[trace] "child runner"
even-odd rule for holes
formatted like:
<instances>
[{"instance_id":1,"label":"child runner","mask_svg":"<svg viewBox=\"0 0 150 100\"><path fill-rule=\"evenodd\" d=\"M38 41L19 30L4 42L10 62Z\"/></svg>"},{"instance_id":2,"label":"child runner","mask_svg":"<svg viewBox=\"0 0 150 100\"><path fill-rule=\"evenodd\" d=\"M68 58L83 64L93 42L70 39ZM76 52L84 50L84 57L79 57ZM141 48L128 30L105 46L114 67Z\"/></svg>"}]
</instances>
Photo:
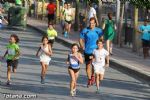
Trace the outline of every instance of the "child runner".
<instances>
[{"instance_id":1,"label":"child runner","mask_svg":"<svg viewBox=\"0 0 150 100\"><path fill-rule=\"evenodd\" d=\"M96 80L97 91L95 92L99 93L100 91L99 92L100 86L100 81L103 80L105 69L104 67L107 66L108 68L109 64L109 52L108 51L104 49L103 45L103 41L101 40L97 40L97 42L98 48L93 51L93 57L94 55L93 59L94 57L93 62L94 63L92 63L94 67L94 70L96 78L95 80ZM106 66L105 63L105 58L106 60Z\"/></svg>"},{"instance_id":2,"label":"child runner","mask_svg":"<svg viewBox=\"0 0 150 100\"><path fill-rule=\"evenodd\" d=\"M47 31L47 35L49 40L49 44L50 44L52 48L53 46L53 44L55 40L55 37L57 37L57 33L55 29L54 29L52 24L49 24L48 27Z\"/></svg>"},{"instance_id":3,"label":"child runner","mask_svg":"<svg viewBox=\"0 0 150 100\"><path fill-rule=\"evenodd\" d=\"M19 42L19 39L17 35L15 34L13 34L10 36L9 43L7 46L7 49L3 57L4 59L6 56L7 62L7 85L8 85L12 84L10 83L11 71L11 67L12 65L12 69L15 74L16 72L16 70L18 65L18 61L20 53L19 47L17 43Z\"/></svg>"},{"instance_id":4,"label":"child runner","mask_svg":"<svg viewBox=\"0 0 150 100\"><path fill-rule=\"evenodd\" d=\"M42 41L42 43L39 48L37 52L36 56L38 56L40 51L41 51L40 58L41 68L42 66L41 75L41 84L44 84L45 82L45 77L47 69L48 66L51 59L50 56L52 55L52 51L51 47L48 43L48 37L47 36L43 36Z\"/></svg>"},{"instance_id":5,"label":"child runner","mask_svg":"<svg viewBox=\"0 0 150 100\"><path fill-rule=\"evenodd\" d=\"M80 67L79 63L83 64L81 63L83 63L83 59L81 53L79 52L79 48L78 44L72 44L71 49L71 51L68 55L67 64L69 64L68 71L71 78L70 85L70 94L71 96L75 96L76 94L76 89L77 81L79 73Z\"/></svg>"}]
</instances>

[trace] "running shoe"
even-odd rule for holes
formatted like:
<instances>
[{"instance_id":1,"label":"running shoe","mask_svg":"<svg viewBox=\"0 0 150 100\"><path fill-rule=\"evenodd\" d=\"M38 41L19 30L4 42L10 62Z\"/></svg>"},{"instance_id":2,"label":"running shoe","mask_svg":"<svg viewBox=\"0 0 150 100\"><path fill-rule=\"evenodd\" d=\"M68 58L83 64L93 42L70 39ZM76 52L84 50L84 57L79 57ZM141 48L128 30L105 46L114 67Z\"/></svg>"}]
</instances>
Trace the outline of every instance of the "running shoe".
<instances>
[{"instance_id":1,"label":"running shoe","mask_svg":"<svg viewBox=\"0 0 150 100\"><path fill-rule=\"evenodd\" d=\"M73 96L71 97L75 96L74 91L70 91L70 96Z\"/></svg>"},{"instance_id":2,"label":"running shoe","mask_svg":"<svg viewBox=\"0 0 150 100\"><path fill-rule=\"evenodd\" d=\"M9 81L8 80L6 84L8 85L11 85L11 82Z\"/></svg>"},{"instance_id":3,"label":"running shoe","mask_svg":"<svg viewBox=\"0 0 150 100\"><path fill-rule=\"evenodd\" d=\"M96 92L98 95L100 93L100 89L97 89Z\"/></svg>"},{"instance_id":4,"label":"running shoe","mask_svg":"<svg viewBox=\"0 0 150 100\"><path fill-rule=\"evenodd\" d=\"M45 84L45 80L41 75L41 84Z\"/></svg>"},{"instance_id":5,"label":"running shoe","mask_svg":"<svg viewBox=\"0 0 150 100\"><path fill-rule=\"evenodd\" d=\"M64 37L67 38L68 37L68 33L66 32L64 32Z\"/></svg>"},{"instance_id":6,"label":"running shoe","mask_svg":"<svg viewBox=\"0 0 150 100\"><path fill-rule=\"evenodd\" d=\"M76 94L76 89L73 89L74 97Z\"/></svg>"}]
</instances>

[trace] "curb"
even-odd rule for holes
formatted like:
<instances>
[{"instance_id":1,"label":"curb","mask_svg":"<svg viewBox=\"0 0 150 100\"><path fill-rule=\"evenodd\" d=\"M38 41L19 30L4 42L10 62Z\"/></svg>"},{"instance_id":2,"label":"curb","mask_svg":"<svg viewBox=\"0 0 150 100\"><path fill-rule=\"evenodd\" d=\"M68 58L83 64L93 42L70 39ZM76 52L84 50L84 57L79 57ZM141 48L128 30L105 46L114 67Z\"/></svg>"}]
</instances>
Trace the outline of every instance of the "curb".
<instances>
[{"instance_id":1,"label":"curb","mask_svg":"<svg viewBox=\"0 0 150 100\"><path fill-rule=\"evenodd\" d=\"M127 72L125 73L132 75L134 74L134 76L137 76L135 77L143 79L148 82L149 85L150 83L150 74L143 71L143 72L139 69L136 68L136 67L126 64L124 64L115 59L111 58L110 59L110 64L114 65L111 67L118 70L119 70L123 72ZM59 36L56 38L56 41L68 47L70 47L74 42L68 40L68 41ZM33 26L29 24L27 24L27 26L38 31L43 34L45 34L45 32L44 31Z\"/></svg>"}]
</instances>

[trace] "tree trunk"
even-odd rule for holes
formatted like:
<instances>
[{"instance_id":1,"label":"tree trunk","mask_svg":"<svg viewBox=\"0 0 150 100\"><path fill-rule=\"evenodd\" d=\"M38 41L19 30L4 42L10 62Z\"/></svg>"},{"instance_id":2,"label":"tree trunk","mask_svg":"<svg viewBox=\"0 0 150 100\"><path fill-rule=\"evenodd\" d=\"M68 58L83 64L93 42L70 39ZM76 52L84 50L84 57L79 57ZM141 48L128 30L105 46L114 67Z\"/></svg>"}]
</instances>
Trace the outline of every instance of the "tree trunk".
<instances>
[{"instance_id":1,"label":"tree trunk","mask_svg":"<svg viewBox=\"0 0 150 100\"><path fill-rule=\"evenodd\" d=\"M103 23L102 22L102 2L103 1L99 0L98 9L98 17L99 25L101 28Z\"/></svg>"},{"instance_id":2,"label":"tree trunk","mask_svg":"<svg viewBox=\"0 0 150 100\"><path fill-rule=\"evenodd\" d=\"M138 42L139 40L137 31L138 21L138 8L136 7L134 7L134 27L133 40L133 46L132 50L136 52L138 51L139 47L139 43Z\"/></svg>"},{"instance_id":3,"label":"tree trunk","mask_svg":"<svg viewBox=\"0 0 150 100\"><path fill-rule=\"evenodd\" d=\"M118 32L119 28L119 24L120 14L120 0L117 0L117 4L116 15L116 22L117 30L116 31L117 35L116 33L117 37L116 38L118 39L114 39L117 41L114 41L118 43L116 44L119 44L119 37L120 39L119 34L119 30Z\"/></svg>"},{"instance_id":4,"label":"tree trunk","mask_svg":"<svg viewBox=\"0 0 150 100\"><path fill-rule=\"evenodd\" d=\"M74 31L78 31L79 27L79 0L76 0L76 4L75 15L75 20L74 27Z\"/></svg>"},{"instance_id":5,"label":"tree trunk","mask_svg":"<svg viewBox=\"0 0 150 100\"><path fill-rule=\"evenodd\" d=\"M122 46L122 38L123 28L123 24L124 12L124 8L125 4L123 2L122 4L121 15L119 28L118 31L118 43L121 48Z\"/></svg>"},{"instance_id":6,"label":"tree trunk","mask_svg":"<svg viewBox=\"0 0 150 100\"><path fill-rule=\"evenodd\" d=\"M57 7L56 12L56 23L59 23L59 11L60 13L59 8L59 0L56 0Z\"/></svg>"}]
</instances>

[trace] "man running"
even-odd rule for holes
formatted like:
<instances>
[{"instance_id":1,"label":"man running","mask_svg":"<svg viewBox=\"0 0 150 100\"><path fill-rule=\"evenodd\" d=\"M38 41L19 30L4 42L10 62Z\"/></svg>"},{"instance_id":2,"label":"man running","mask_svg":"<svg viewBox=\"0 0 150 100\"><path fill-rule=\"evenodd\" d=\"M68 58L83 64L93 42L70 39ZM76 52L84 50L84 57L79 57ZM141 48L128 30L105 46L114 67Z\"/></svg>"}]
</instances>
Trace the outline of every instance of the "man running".
<instances>
[{"instance_id":1,"label":"man running","mask_svg":"<svg viewBox=\"0 0 150 100\"><path fill-rule=\"evenodd\" d=\"M84 29L83 30L80 34L80 39L79 41L81 49L84 50L84 54L86 66L86 71L88 79L88 82L87 87L88 87L93 84L94 84L94 70L92 64L92 56L91 58L93 51L93 50L97 48L96 41L101 38L101 37L103 34L102 29L101 29L97 27L95 27L96 25L96 20L93 16L91 19L90 17L89 23L89 27L88 27ZM92 66L92 71L91 69Z\"/></svg>"}]
</instances>

